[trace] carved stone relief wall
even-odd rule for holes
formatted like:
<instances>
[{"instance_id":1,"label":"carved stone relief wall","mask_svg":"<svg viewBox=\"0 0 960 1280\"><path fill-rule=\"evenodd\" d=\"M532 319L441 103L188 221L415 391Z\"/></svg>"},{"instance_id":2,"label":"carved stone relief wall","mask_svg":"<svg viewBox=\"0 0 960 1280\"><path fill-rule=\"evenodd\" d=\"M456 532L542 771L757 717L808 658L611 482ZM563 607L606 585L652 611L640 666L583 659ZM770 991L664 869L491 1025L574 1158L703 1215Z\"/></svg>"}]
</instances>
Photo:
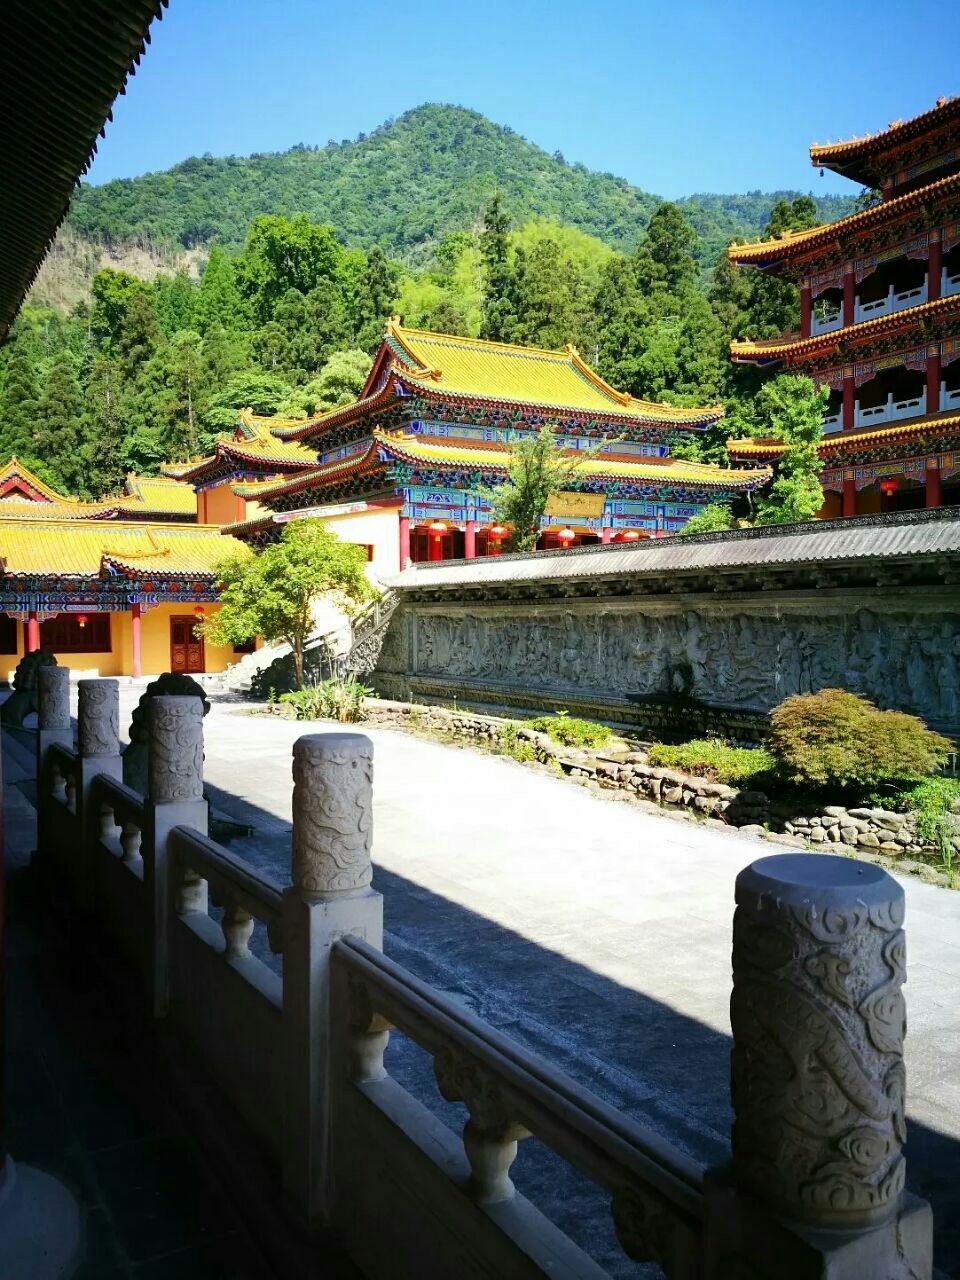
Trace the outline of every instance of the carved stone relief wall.
<instances>
[{"instance_id":1,"label":"carved stone relief wall","mask_svg":"<svg viewBox=\"0 0 960 1280\"><path fill-rule=\"evenodd\" d=\"M943 726L960 723L960 599L950 603L914 596L822 600L814 594L783 599L771 595L719 602L701 596L688 600L602 602L592 598L553 604L405 604L397 613L381 652L377 675L453 681L467 689L472 685L555 695L581 695L601 700L681 698L712 706L764 713L790 694L840 686L869 697L882 706L900 707Z\"/></svg>"}]
</instances>

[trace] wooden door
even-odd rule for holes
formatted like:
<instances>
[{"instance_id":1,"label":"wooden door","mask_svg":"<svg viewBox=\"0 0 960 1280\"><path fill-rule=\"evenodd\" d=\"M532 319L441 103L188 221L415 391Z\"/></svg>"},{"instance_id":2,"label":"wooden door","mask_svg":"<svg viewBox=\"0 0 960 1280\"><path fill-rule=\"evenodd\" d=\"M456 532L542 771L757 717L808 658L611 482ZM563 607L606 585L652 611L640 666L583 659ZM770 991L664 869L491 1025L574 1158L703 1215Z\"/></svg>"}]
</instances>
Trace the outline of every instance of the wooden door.
<instances>
[{"instance_id":1,"label":"wooden door","mask_svg":"<svg viewBox=\"0 0 960 1280\"><path fill-rule=\"evenodd\" d=\"M175 615L170 618L170 639L171 661L170 670L175 673L202 673L205 669L204 639L195 633L197 619L191 615Z\"/></svg>"}]
</instances>

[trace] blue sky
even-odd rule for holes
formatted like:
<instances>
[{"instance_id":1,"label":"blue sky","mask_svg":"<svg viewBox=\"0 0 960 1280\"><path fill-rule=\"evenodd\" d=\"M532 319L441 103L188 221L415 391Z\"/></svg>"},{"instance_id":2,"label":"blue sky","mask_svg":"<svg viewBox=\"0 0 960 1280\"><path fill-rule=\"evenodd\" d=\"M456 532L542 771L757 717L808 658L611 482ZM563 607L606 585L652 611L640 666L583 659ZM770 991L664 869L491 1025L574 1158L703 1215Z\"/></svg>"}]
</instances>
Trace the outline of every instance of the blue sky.
<instances>
[{"instance_id":1,"label":"blue sky","mask_svg":"<svg viewBox=\"0 0 960 1280\"><path fill-rule=\"evenodd\" d=\"M424 101L456 102L474 108L544 147L669 197L703 191L732 192L789 187L817 192L853 190L849 183L809 167L808 144L875 130L931 106L938 95L960 93L960 7L947 0L813 0L752 6L693 0L591 0L486 0L478 7L424 0L342 4L305 0L172 0L140 70L121 99L90 176L94 183L167 167L191 154L242 154L355 136Z\"/></svg>"}]
</instances>

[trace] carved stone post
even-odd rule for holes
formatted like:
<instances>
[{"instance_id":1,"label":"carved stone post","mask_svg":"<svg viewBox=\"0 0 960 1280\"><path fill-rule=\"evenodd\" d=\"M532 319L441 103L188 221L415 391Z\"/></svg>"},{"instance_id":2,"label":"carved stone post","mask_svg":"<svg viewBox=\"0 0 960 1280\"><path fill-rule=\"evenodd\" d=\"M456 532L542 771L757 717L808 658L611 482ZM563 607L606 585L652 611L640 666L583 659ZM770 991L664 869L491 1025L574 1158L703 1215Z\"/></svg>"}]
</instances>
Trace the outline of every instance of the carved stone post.
<instances>
[{"instance_id":1,"label":"carved stone post","mask_svg":"<svg viewBox=\"0 0 960 1280\"><path fill-rule=\"evenodd\" d=\"M144 881L151 923L148 960L148 971L155 1017L166 1013L168 987L168 936L172 915L168 838L174 826L187 826L207 835L208 809L203 796L203 709L200 699L190 696L161 695L149 698L147 708L148 740L148 773L141 847L144 864Z\"/></svg>"},{"instance_id":2,"label":"carved stone post","mask_svg":"<svg viewBox=\"0 0 960 1280\"><path fill-rule=\"evenodd\" d=\"M285 1084L286 1089L284 1182L288 1200L311 1225L324 1225L330 1214L330 1055L332 1034L348 1035L349 1028L330 1028L330 955L333 942L346 934L358 935L376 947L382 947L382 897L371 888L372 788L373 747L368 737L348 732L302 736L293 749L293 883L284 893L283 911Z\"/></svg>"},{"instance_id":3,"label":"carved stone post","mask_svg":"<svg viewBox=\"0 0 960 1280\"><path fill-rule=\"evenodd\" d=\"M885 870L846 858L822 855L790 854L761 858L737 878L734 923L732 1021L733 1185L736 1201L737 1252L747 1274L808 1277L853 1280L868 1276L930 1277L932 1266L932 1222L929 1206L904 1192L905 1078L903 1061L905 953L903 890Z\"/></svg>"},{"instance_id":4,"label":"carved stone post","mask_svg":"<svg viewBox=\"0 0 960 1280\"><path fill-rule=\"evenodd\" d=\"M99 804L92 802L92 785L94 778L102 774L118 780L122 780L122 762L119 746L119 685L116 679L85 679L78 682L78 772L77 811L84 852L89 853L91 842L98 840L101 830ZM89 908L93 907L94 890L93 863L87 856L80 889L81 901Z\"/></svg>"},{"instance_id":5,"label":"carved stone post","mask_svg":"<svg viewBox=\"0 0 960 1280\"><path fill-rule=\"evenodd\" d=\"M57 666L45 666L40 668L38 675L38 717L36 773L37 785L37 861L43 875L56 852L51 841L52 832L50 820L52 816L50 801L54 785L54 772L47 758L48 749L55 743L72 749L73 741L70 712L70 677L68 669Z\"/></svg>"}]
</instances>

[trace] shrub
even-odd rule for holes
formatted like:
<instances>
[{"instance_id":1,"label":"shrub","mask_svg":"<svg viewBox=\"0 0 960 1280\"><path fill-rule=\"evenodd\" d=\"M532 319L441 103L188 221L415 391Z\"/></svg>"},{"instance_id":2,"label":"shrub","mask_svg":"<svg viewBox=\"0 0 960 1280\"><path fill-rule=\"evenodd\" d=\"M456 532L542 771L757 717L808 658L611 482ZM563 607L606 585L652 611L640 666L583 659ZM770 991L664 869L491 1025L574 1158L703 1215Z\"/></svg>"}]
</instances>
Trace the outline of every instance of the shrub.
<instances>
[{"instance_id":1,"label":"shrub","mask_svg":"<svg viewBox=\"0 0 960 1280\"><path fill-rule=\"evenodd\" d=\"M790 696L771 712L771 732L767 743L783 773L794 782L827 785L872 787L886 782L917 781L933 773L955 748L949 739L927 728L921 719L895 710L881 710L864 698L840 689L825 689L817 693Z\"/></svg>"},{"instance_id":2,"label":"shrub","mask_svg":"<svg viewBox=\"0 0 960 1280\"><path fill-rule=\"evenodd\" d=\"M899 793L893 800L881 793L870 796L871 802L917 814L917 833L921 840L935 844L942 859L948 870L952 870L954 856L953 839L955 832L950 816L960 811L960 779L943 777L928 777Z\"/></svg>"},{"instance_id":3,"label":"shrub","mask_svg":"<svg viewBox=\"0 0 960 1280\"><path fill-rule=\"evenodd\" d=\"M552 715L538 717L529 721L529 727L546 734L553 740L567 746L586 747L597 747L605 744L614 736L609 726L570 716L566 711L559 711Z\"/></svg>"},{"instance_id":4,"label":"shrub","mask_svg":"<svg viewBox=\"0 0 960 1280\"><path fill-rule=\"evenodd\" d=\"M701 739L678 745L654 744L649 751L650 762L654 765L673 768L701 777L705 777L729 785L746 783L773 770L776 762L770 752L762 748L731 747L719 739Z\"/></svg>"},{"instance_id":5,"label":"shrub","mask_svg":"<svg viewBox=\"0 0 960 1280\"><path fill-rule=\"evenodd\" d=\"M363 699L375 695L374 691L353 680L325 680L298 690L282 694L279 699L280 704L292 706L297 720L320 719L334 719L342 723L362 721L366 716Z\"/></svg>"}]
</instances>

